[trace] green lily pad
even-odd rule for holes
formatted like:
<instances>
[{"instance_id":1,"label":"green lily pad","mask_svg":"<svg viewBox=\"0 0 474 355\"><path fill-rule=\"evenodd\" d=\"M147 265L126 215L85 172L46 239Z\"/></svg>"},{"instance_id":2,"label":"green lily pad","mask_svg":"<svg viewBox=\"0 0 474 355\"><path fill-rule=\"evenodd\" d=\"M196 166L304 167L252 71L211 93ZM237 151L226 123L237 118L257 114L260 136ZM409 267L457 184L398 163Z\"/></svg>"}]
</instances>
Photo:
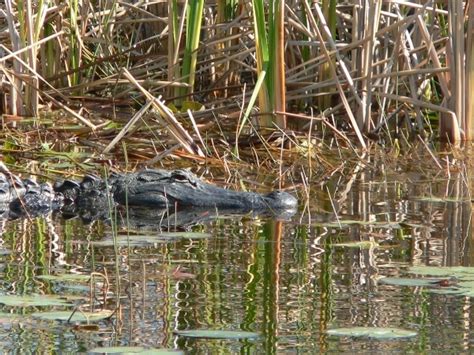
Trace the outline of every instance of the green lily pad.
<instances>
[{"instance_id":1,"label":"green lily pad","mask_svg":"<svg viewBox=\"0 0 474 355\"><path fill-rule=\"evenodd\" d=\"M443 197L437 197L435 196L427 197L421 196L423 197L416 197L411 200L426 202L470 202L471 200L467 198L463 198Z\"/></svg>"},{"instance_id":2,"label":"green lily pad","mask_svg":"<svg viewBox=\"0 0 474 355\"><path fill-rule=\"evenodd\" d=\"M136 346L137 347L129 346L119 346L115 347L100 347L89 350L88 353L93 354L99 353L102 354L140 354L155 355L153 354L160 355L174 355L185 354L182 351L173 349L161 349L147 348Z\"/></svg>"},{"instance_id":3,"label":"green lily pad","mask_svg":"<svg viewBox=\"0 0 474 355\"><path fill-rule=\"evenodd\" d=\"M401 278L389 277L385 277L380 279L379 278L379 282L390 285L399 286L410 286L414 287L421 286L434 286L434 282L435 283L442 280L443 279L431 279L409 278Z\"/></svg>"},{"instance_id":4,"label":"green lily pad","mask_svg":"<svg viewBox=\"0 0 474 355\"><path fill-rule=\"evenodd\" d=\"M423 266L416 266L408 268L408 272L410 273L422 275L438 276L443 277L455 277L461 280L474 280L474 267L465 267L461 266L451 267L424 266Z\"/></svg>"},{"instance_id":5,"label":"green lily pad","mask_svg":"<svg viewBox=\"0 0 474 355\"><path fill-rule=\"evenodd\" d=\"M376 242L368 241L358 241L356 242L352 242L342 243L332 244L333 247L342 247L355 248L368 249L376 247L378 247L378 245Z\"/></svg>"},{"instance_id":6,"label":"green lily pad","mask_svg":"<svg viewBox=\"0 0 474 355\"><path fill-rule=\"evenodd\" d=\"M65 321L69 320L73 322L89 322L102 320L110 317L113 313L112 311L105 310L97 312L75 312L71 318L72 312L70 311L44 312L37 312L32 314L32 317L41 319L46 320L56 320Z\"/></svg>"},{"instance_id":7,"label":"green lily pad","mask_svg":"<svg viewBox=\"0 0 474 355\"><path fill-rule=\"evenodd\" d=\"M204 239L208 238L212 235L208 233L188 232L171 232L167 233L161 233L157 235L120 235L115 238L115 240L111 237L98 241L91 242L94 246L114 246L115 242L118 246L128 246L128 245L137 247L153 245L159 243L164 243L177 240L175 239Z\"/></svg>"},{"instance_id":8,"label":"green lily pad","mask_svg":"<svg viewBox=\"0 0 474 355\"><path fill-rule=\"evenodd\" d=\"M86 282L90 280L90 275L78 274L61 274L57 275L40 275L36 278L40 279L52 281L63 281L65 282L69 281L74 282L78 282L82 281Z\"/></svg>"},{"instance_id":9,"label":"green lily pad","mask_svg":"<svg viewBox=\"0 0 474 355\"><path fill-rule=\"evenodd\" d=\"M432 293L444 295L451 295L462 296L473 297L474 295L474 291L469 292L460 288L454 289L456 288L435 288L427 290L431 293Z\"/></svg>"},{"instance_id":10,"label":"green lily pad","mask_svg":"<svg viewBox=\"0 0 474 355\"><path fill-rule=\"evenodd\" d=\"M349 328L336 328L327 330L327 334L335 336L356 337L366 337L376 339L381 339L386 340L402 338L413 337L417 335L417 332L413 331L396 328L372 327L351 327Z\"/></svg>"},{"instance_id":11,"label":"green lily pad","mask_svg":"<svg viewBox=\"0 0 474 355\"><path fill-rule=\"evenodd\" d=\"M12 295L0 295L0 304L3 304L9 306L27 307L30 306L68 306L72 305L65 300L53 295L28 295L24 296Z\"/></svg>"},{"instance_id":12,"label":"green lily pad","mask_svg":"<svg viewBox=\"0 0 474 355\"><path fill-rule=\"evenodd\" d=\"M64 291L68 292L72 294L89 293L91 292L91 288L89 284L81 284L65 283L61 283L59 289L61 290L60 292ZM101 292L98 287L97 287L93 289L96 290L94 291Z\"/></svg>"},{"instance_id":13,"label":"green lily pad","mask_svg":"<svg viewBox=\"0 0 474 355\"><path fill-rule=\"evenodd\" d=\"M331 228L345 227L353 225L370 226L374 226L382 228L387 228L400 229L401 227L400 223L396 222L388 221L373 221L351 220L342 220L326 222L317 222L312 224L313 226L317 226Z\"/></svg>"},{"instance_id":14,"label":"green lily pad","mask_svg":"<svg viewBox=\"0 0 474 355\"><path fill-rule=\"evenodd\" d=\"M192 330L174 331L174 333L181 336L199 338L225 339L232 339L251 338L255 338L260 336L259 334L254 332L238 331L214 330L211 329L207 330L199 329L195 329L197 330Z\"/></svg>"},{"instance_id":15,"label":"green lily pad","mask_svg":"<svg viewBox=\"0 0 474 355\"><path fill-rule=\"evenodd\" d=\"M451 267L423 266L417 266L411 267L407 270L410 273L420 275L424 275L449 278L455 280L452 285L448 285L448 287L429 288L428 292L447 295L456 295L470 297L474 297L474 267L465 267L461 266Z\"/></svg>"}]
</instances>

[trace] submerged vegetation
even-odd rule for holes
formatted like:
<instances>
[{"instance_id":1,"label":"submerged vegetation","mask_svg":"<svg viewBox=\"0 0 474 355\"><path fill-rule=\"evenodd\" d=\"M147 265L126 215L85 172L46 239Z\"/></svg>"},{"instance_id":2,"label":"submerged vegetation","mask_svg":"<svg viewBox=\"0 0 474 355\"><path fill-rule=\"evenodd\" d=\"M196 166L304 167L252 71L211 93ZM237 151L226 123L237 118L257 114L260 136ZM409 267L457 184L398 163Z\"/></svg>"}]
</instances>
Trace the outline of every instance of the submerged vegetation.
<instances>
[{"instance_id":1,"label":"submerged vegetation","mask_svg":"<svg viewBox=\"0 0 474 355\"><path fill-rule=\"evenodd\" d=\"M454 142L472 139L472 104L471 96L473 64L473 10L467 1L342 1L326 0L319 2L295 1L252 1L220 0L215 2L171 0L159 3L102 1L53 1L7 0L1 7L0 24L2 28L0 70L2 89L0 94L4 125L16 124L28 117L53 117L50 127L61 127L73 137L84 138L89 141L99 137L115 139L104 146L103 139L94 143L98 153L116 152L120 139L125 155L147 157L154 163L176 149L165 137L169 135L191 156L241 156L238 147L244 137L258 136L265 145L269 142L268 129L278 129L288 139L290 130L303 139L292 141L309 149L315 145L306 142L308 135L315 139L333 138L365 148L371 139L391 144L398 141L409 145L412 136L437 137ZM134 144L135 140L154 142L154 148L146 151ZM46 115L58 109L63 115Z\"/></svg>"}]
</instances>

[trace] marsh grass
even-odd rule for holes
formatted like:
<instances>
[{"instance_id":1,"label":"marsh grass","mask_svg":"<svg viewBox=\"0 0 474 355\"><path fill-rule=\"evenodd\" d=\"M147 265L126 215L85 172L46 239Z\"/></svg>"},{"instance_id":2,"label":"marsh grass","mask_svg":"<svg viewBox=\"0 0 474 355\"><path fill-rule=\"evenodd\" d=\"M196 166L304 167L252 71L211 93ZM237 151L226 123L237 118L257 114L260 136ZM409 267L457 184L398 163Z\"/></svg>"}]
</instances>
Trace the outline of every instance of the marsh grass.
<instances>
[{"instance_id":1,"label":"marsh grass","mask_svg":"<svg viewBox=\"0 0 474 355\"><path fill-rule=\"evenodd\" d=\"M155 109L141 115L143 119L135 131L155 125L148 118L160 119L162 128L157 134L169 132L189 154L217 153L215 143L203 138L206 146L198 150L195 145L197 127L201 137L213 137L213 128L232 145L231 136L252 133L266 139L265 127L277 127L285 132L288 122L299 136L330 137L336 139L342 134L361 147L367 147L369 137L392 144L399 139L400 131L408 140L416 135L446 138L453 142L472 138L472 98L464 93L472 91L472 10L467 1L433 2L368 1L359 6L329 0L313 3L302 1L265 1L239 2L228 0L214 3L171 0L157 4L105 1L100 9L95 1L7 1L0 7L1 45L3 56L0 60L2 110L5 117L38 116L51 108L68 111L72 120L89 127L92 134L100 136L104 130L114 125L120 130L122 112L133 112L149 101ZM182 113L157 107L157 102L181 104L186 101L198 104L185 107ZM132 130L124 133L122 139L137 139ZM161 153L170 148L169 143L163 143ZM197 109L189 116L187 109ZM124 68L129 76L124 78Z\"/></svg>"}]
</instances>

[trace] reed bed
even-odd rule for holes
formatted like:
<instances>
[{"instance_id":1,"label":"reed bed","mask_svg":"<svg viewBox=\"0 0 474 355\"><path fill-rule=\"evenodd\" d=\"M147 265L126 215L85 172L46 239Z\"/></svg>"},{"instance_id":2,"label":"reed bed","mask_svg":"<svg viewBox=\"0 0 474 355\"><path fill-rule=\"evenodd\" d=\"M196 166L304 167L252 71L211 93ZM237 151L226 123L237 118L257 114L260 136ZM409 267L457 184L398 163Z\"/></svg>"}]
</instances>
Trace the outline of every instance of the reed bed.
<instances>
[{"instance_id":1,"label":"reed bed","mask_svg":"<svg viewBox=\"0 0 474 355\"><path fill-rule=\"evenodd\" d=\"M103 146L99 152L111 152L123 137L140 139L133 127L150 117L160 122L155 134L167 134L189 154L197 157L220 156L212 142L202 138L215 126L230 146L238 146L244 132L268 139L268 128L280 131L287 141L291 131L299 137L342 139L364 149L372 138L389 145L399 140L410 142L410 137L440 137L454 143L472 139L473 132L471 96L473 75L473 8L469 1L438 1L366 0L309 2L305 1L221 0L213 2L168 0L164 2L124 1L56 1L7 0L0 5L0 108L5 122L19 120L23 117L40 117L50 110L66 110L68 118L98 136L113 126L117 137ZM165 143L155 154L164 153L174 145ZM239 155L237 148L230 154Z\"/></svg>"}]
</instances>

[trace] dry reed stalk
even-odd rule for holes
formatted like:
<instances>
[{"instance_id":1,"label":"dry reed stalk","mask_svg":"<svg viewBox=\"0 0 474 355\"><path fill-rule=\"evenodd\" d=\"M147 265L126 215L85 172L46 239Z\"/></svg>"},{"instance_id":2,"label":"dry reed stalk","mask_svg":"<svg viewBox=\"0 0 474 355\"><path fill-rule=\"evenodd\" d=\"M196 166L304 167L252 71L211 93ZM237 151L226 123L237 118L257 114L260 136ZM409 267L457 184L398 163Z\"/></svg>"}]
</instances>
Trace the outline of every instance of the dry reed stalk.
<instances>
[{"instance_id":1,"label":"dry reed stalk","mask_svg":"<svg viewBox=\"0 0 474 355\"><path fill-rule=\"evenodd\" d=\"M66 105L62 103L51 95L43 91L42 95L56 105L70 114L88 127L94 130L97 128L94 124L70 108ZM25 62L19 57L10 52L8 49L1 45L0 47L15 58L17 62L21 64L24 68L32 73L42 82L46 85L51 87L55 93L64 99L68 100L64 97L57 91L40 75L36 72ZM0 62L0 70L6 74L8 72ZM38 91L40 90L38 86L30 88L33 90ZM12 72L12 77L18 75L14 72ZM27 80L25 84L32 85Z\"/></svg>"},{"instance_id":2,"label":"dry reed stalk","mask_svg":"<svg viewBox=\"0 0 474 355\"><path fill-rule=\"evenodd\" d=\"M337 74L335 66L332 63L325 45L323 37L313 16L308 16L319 40L321 45L321 48L326 55L332 75L336 81L336 85L340 95L343 104L350 121L352 128L356 134L359 143L364 149L366 146L364 139L358 127L357 123L340 82L337 77ZM325 24L324 18L317 4L315 4L315 8L323 29L327 28ZM349 73L343 70L346 75L346 79L348 79L349 85L353 90L353 85L351 85L352 80L351 79ZM306 2L304 3L308 13L312 13ZM326 30L326 35L329 43L332 43L330 39L330 33L328 34ZM341 68L345 68L345 65L341 64ZM341 61L338 63L342 63L342 59ZM354 96L358 97L357 95ZM336 53L337 56L337 50Z\"/></svg>"},{"instance_id":3,"label":"dry reed stalk","mask_svg":"<svg viewBox=\"0 0 474 355\"><path fill-rule=\"evenodd\" d=\"M440 163L438 159L436 157L432 151L427 145L425 141L419 136L418 137L418 138L423 146L426 150L437 167L441 170L443 170L443 168Z\"/></svg>"},{"instance_id":4,"label":"dry reed stalk","mask_svg":"<svg viewBox=\"0 0 474 355\"><path fill-rule=\"evenodd\" d=\"M122 129L104 149L101 153L105 154L109 153L120 140L131 130L138 120L142 118L142 117L146 112L152 105L152 101L147 101L134 115L127 123Z\"/></svg>"},{"instance_id":5,"label":"dry reed stalk","mask_svg":"<svg viewBox=\"0 0 474 355\"><path fill-rule=\"evenodd\" d=\"M465 104L465 74L464 69L465 65L464 28L464 22L463 3L460 1L448 1L448 25L451 52L450 55L452 59L450 60L451 64L450 69L451 74L450 89L452 103L448 106L454 111L458 120L458 125L461 130L465 131L466 125L464 112Z\"/></svg>"},{"instance_id":6,"label":"dry reed stalk","mask_svg":"<svg viewBox=\"0 0 474 355\"><path fill-rule=\"evenodd\" d=\"M362 131L367 132L370 130L371 123L372 103L372 80L373 68L372 70L373 57L375 49L375 35L378 29L380 19L382 2L370 0L368 8L365 8L362 34L366 40L360 53L361 57L361 75L362 79L360 88L361 94L361 104L360 104L357 116L357 120L359 127Z\"/></svg>"},{"instance_id":7,"label":"dry reed stalk","mask_svg":"<svg viewBox=\"0 0 474 355\"><path fill-rule=\"evenodd\" d=\"M153 106L159 114L158 118L161 123L188 152L202 157L205 155L198 146L194 142L192 138L176 119L171 111L160 99L153 96L137 82L128 70L124 69L123 72L125 77L137 88L143 93L147 100L151 101Z\"/></svg>"},{"instance_id":8,"label":"dry reed stalk","mask_svg":"<svg viewBox=\"0 0 474 355\"><path fill-rule=\"evenodd\" d=\"M398 0L378 1L374 0L356 1L357 5L337 4L334 19L316 3L310 7L306 1L282 0L276 10L284 8L285 14L278 12L279 45L277 71L286 81L275 79L272 89L276 93L286 86L286 96L279 95L278 112L284 112L287 105L303 111L316 110L331 112L338 122L347 116L361 146L365 139L362 134L384 126L388 134L392 128L383 124L401 107L414 109L414 120L405 118L409 131L430 132L425 115L429 112L446 112L448 117L440 119L442 137L449 131L452 140L472 137L472 100L462 93L472 91L473 54L472 43L472 1L426 2L420 3ZM128 69L137 83L154 97L166 93L169 99L188 97L191 74L179 75L179 68L183 52L180 48L186 28L186 4L173 0L160 3L138 2L109 2L101 9L92 1L50 2L26 0L18 2L7 0L0 8L7 31L0 35L0 44L17 54L0 58L0 63L12 88L3 99L8 99L8 112L21 115L38 111L38 102L55 102L68 107L73 100L65 95L74 91L86 95L114 95L118 98L129 96L134 87L123 80L117 80L122 66ZM196 59L194 99L219 110L238 107L245 85L250 93L258 78L255 67L262 69L263 64L255 58L256 38L250 2L240 2L231 19L222 16L222 9L215 3L204 4L199 51L191 53ZM25 5L20 12L17 6L20 2ZM97 127L86 120L82 124ZM283 30L288 39L282 42ZM444 100L446 109L439 109ZM265 111L265 101L259 107ZM322 75L329 69L330 76ZM251 94L245 94L246 102Z\"/></svg>"},{"instance_id":9,"label":"dry reed stalk","mask_svg":"<svg viewBox=\"0 0 474 355\"><path fill-rule=\"evenodd\" d=\"M468 94L465 98L465 135L466 140L470 140L474 139L474 98L471 96L474 91L474 1L469 1L468 4L466 50L465 87Z\"/></svg>"}]
</instances>

